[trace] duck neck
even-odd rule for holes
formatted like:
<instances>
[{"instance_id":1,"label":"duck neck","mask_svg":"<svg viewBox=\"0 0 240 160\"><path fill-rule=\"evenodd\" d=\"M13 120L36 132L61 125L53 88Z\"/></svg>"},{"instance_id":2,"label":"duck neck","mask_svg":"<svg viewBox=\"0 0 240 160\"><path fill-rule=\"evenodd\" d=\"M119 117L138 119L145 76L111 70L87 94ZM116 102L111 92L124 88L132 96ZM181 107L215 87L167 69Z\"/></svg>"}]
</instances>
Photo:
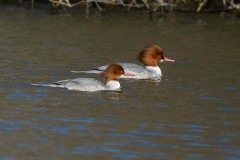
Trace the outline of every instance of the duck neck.
<instances>
[{"instance_id":1,"label":"duck neck","mask_svg":"<svg viewBox=\"0 0 240 160\"><path fill-rule=\"evenodd\" d=\"M162 73L161 74L161 69L157 66L145 66L145 69L149 71L151 74L156 75L161 75Z\"/></svg>"}]
</instances>

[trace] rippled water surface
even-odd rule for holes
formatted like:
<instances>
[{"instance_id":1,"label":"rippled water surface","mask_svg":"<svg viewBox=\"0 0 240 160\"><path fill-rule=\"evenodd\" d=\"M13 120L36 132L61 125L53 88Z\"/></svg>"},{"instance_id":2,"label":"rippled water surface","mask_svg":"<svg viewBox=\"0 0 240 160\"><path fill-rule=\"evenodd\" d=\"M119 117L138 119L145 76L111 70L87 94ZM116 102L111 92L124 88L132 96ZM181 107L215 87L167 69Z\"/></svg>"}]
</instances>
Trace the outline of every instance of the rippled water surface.
<instances>
[{"instance_id":1,"label":"rippled water surface","mask_svg":"<svg viewBox=\"0 0 240 160\"><path fill-rule=\"evenodd\" d=\"M141 11L108 10L103 15L96 10L91 10L89 15L85 14L84 8L64 14L50 15L48 9L36 7L34 11L20 7L6 6L0 6L0 66L1 70L0 87L0 160L32 159L36 160L55 159L187 159L214 159L235 160L240 159L240 53L239 45L240 29L240 19L231 16L219 14L199 14L167 13L162 17L155 13L152 22L148 18L147 12ZM138 63L135 56L144 46L154 43L160 45L164 50L167 57L175 59L176 63L164 63L160 64L163 74L163 80L158 82L142 80L120 80L122 87L122 92L98 92L94 93L71 91L63 89L30 86L31 83L46 83L64 79L82 77L91 77L104 81L97 75L84 75L74 74L69 71L74 70L86 69L114 62L131 62Z\"/></svg>"}]
</instances>

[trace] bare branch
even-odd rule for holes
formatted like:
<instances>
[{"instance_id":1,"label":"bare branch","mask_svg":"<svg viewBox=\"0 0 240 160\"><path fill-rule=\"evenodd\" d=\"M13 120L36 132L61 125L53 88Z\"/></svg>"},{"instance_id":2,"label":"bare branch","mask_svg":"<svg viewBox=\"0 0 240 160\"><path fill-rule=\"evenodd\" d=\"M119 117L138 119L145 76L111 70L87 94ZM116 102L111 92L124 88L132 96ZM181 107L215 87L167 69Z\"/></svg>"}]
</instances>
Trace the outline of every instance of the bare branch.
<instances>
[{"instance_id":1,"label":"bare branch","mask_svg":"<svg viewBox=\"0 0 240 160\"><path fill-rule=\"evenodd\" d=\"M209 0L203 0L203 1L199 3L199 5L197 9L197 12L200 12L203 6L204 7L205 6L208 1Z\"/></svg>"}]
</instances>

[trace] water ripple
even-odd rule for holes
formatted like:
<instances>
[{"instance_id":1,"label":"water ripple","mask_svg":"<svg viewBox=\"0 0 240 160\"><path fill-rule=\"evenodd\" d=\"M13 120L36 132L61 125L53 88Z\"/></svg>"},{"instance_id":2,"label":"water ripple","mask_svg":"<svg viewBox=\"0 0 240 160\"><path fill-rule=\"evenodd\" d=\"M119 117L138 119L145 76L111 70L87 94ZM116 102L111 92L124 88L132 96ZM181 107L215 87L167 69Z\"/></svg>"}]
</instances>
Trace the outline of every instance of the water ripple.
<instances>
[{"instance_id":1,"label":"water ripple","mask_svg":"<svg viewBox=\"0 0 240 160\"><path fill-rule=\"evenodd\" d=\"M164 133L156 132L142 131L136 130L132 130L134 131L130 131L130 133L140 135L156 136L165 137L179 137L181 139L193 139L200 138L200 136L196 135L180 134Z\"/></svg>"},{"instance_id":2,"label":"water ripple","mask_svg":"<svg viewBox=\"0 0 240 160\"><path fill-rule=\"evenodd\" d=\"M217 101L222 100L220 98L212 97L203 96L199 96L198 98L197 96L197 99L204 100L208 100Z\"/></svg>"},{"instance_id":3,"label":"water ripple","mask_svg":"<svg viewBox=\"0 0 240 160\"><path fill-rule=\"evenodd\" d=\"M52 126L48 127L51 128L53 132L60 133L58 134L66 135L71 133L70 130L86 130L86 128L87 127L83 126L77 125L79 126Z\"/></svg>"},{"instance_id":4,"label":"water ripple","mask_svg":"<svg viewBox=\"0 0 240 160\"><path fill-rule=\"evenodd\" d=\"M235 91L239 89L236 87L224 87L224 90L229 91Z\"/></svg>"},{"instance_id":5,"label":"water ripple","mask_svg":"<svg viewBox=\"0 0 240 160\"><path fill-rule=\"evenodd\" d=\"M114 157L118 158L129 159L136 158L137 157L136 154L130 153L119 153L114 155L116 156Z\"/></svg>"},{"instance_id":6,"label":"water ripple","mask_svg":"<svg viewBox=\"0 0 240 160\"><path fill-rule=\"evenodd\" d=\"M13 131L20 130L21 127L17 126L8 125L0 124L0 130L5 131Z\"/></svg>"},{"instance_id":7,"label":"water ripple","mask_svg":"<svg viewBox=\"0 0 240 160\"><path fill-rule=\"evenodd\" d=\"M16 91L5 98L8 100L17 101L40 101L44 98L43 97L47 96L46 94L42 93L24 93L20 91Z\"/></svg>"},{"instance_id":8,"label":"water ripple","mask_svg":"<svg viewBox=\"0 0 240 160\"><path fill-rule=\"evenodd\" d=\"M73 123L77 122L92 123L96 123L96 119L89 117L83 117L79 119L69 118L65 118L51 117L43 117L44 120L51 121L58 121L69 122L73 122Z\"/></svg>"},{"instance_id":9,"label":"water ripple","mask_svg":"<svg viewBox=\"0 0 240 160\"><path fill-rule=\"evenodd\" d=\"M10 156L0 156L0 160L13 160L16 159Z\"/></svg>"},{"instance_id":10,"label":"water ripple","mask_svg":"<svg viewBox=\"0 0 240 160\"><path fill-rule=\"evenodd\" d=\"M12 121L0 119L0 123L2 123L10 125L14 125L27 124L32 124L32 122L23 120L20 120Z\"/></svg>"},{"instance_id":11,"label":"water ripple","mask_svg":"<svg viewBox=\"0 0 240 160\"><path fill-rule=\"evenodd\" d=\"M236 111L240 110L240 109L231 107L219 107L218 110L225 111Z\"/></svg>"},{"instance_id":12,"label":"water ripple","mask_svg":"<svg viewBox=\"0 0 240 160\"><path fill-rule=\"evenodd\" d=\"M169 148L173 149L177 148L177 145L167 144L163 144L151 142L147 140L142 140L135 142L131 142L132 145L141 146L151 147L164 148L168 148L169 150Z\"/></svg>"},{"instance_id":13,"label":"water ripple","mask_svg":"<svg viewBox=\"0 0 240 160\"><path fill-rule=\"evenodd\" d=\"M105 152L120 153L121 151L121 150L108 147L104 146L83 146L76 148L71 151L72 154L88 154L95 155L100 153L101 152Z\"/></svg>"},{"instance_id":14,"label":"water ripple","mask_svg":"<svg viewBox=\"0 0 240 160\"><path fill-rule=\"evenodd\" d=\"M189 90L193 88L190 86L178 86L177 89L184 90Z\"/></svg>"},{"instance_id":15,"label":"water ripple","mask_svg":"<svg viewBox=\"0 0 240 160\"><path fill-rule=\"evenodd\" d=\"M188 142L187 145L197 147L209 147L211 145L204 143L192 142Z\"/></svg>"},{"instance_id":16,"label":"water ripple","mask_svg":"<svg viewBox=\"0 0 240 160\"><path fill-rule=\"evenodd\" d=\"M109 133L106 135L114 137L124 137L127 138L125 137L132 138L139 138L136 136L131 134L125 133Z\"/></svg>"}]
</instances>

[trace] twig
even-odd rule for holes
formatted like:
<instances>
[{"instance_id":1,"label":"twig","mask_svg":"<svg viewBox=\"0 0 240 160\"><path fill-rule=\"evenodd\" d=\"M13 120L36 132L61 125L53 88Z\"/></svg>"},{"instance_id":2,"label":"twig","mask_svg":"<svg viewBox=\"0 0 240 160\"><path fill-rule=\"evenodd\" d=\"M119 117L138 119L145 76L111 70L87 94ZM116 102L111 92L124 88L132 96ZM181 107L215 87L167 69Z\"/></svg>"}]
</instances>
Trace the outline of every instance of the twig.
<instances>
[{"instance_id":1,"label":"twig","mask_svg":"<svg viewBox=\"0 0 240 160\"><path fill-rule=\"evenodd\" d=\"M209 0L203 0L203 1L199 3L199 5L197 9L197 12L200 12L203 6L205 6L208 1Z\"/></svg>"},{"instance_id":2,"label":"twig","mask_svg":"<svg viewBox=\"0 0 240 160\"><path fill-rule=\"evenodd\" d=\"M235 5L234 0L230 0L228 1L232 8L239 10L240 10L240 4L236 4Z\"/></svg>"},{"instance_id":3,"label":"twig","mask_svg":"<svg viewBox=\"0 0 240 160\"><path fill-rule=\"evenodd\" d=\"M57 7L60 5L66 6L70 8L72 8L73 7L81 4L85 2L83 1L81 1L74 4L70 4L69 0L50 0L48 1L52 2L53 5Z\"/></svg>"}]
</instances>

